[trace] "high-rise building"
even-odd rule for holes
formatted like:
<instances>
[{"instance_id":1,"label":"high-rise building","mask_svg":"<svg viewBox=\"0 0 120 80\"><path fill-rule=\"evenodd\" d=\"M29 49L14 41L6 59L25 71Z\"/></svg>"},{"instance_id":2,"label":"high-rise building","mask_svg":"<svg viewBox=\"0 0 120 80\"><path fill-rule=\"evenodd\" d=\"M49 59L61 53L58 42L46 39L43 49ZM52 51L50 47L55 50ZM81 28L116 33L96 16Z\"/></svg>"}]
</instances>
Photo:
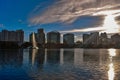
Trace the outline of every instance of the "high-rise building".
<instances>
[{"instance_id":1,"label":"high-rise building","mask_svg":"<svg viewBox=\"0 0 120 80\"><path fill-rule=\"evenodd\" d=\"M99 32L93 32L93 33L86 35L88 34L84 34L83 37L83 43L86 44L98 45L99 43Z\"/></svg>"},{"instance_id":2,"label":"high-rise building","mask_svg":"<svg viewBox=\"0 0 120 80\"><path fill-rule=\"evenodd\" d=\"M56 31L52 31L52 32L47 33L47 43L52 43L59 44L60 42L60 33Z\"/></svg>"},{"instance_id":3,"label":"high-rise building","mask_svg":"<svg viewBox=\"0 0 120 80\"><path fill-rule=\"evenodd\" d=\"M16 38L17 33L14 31L10 31L9 34L9 41L18 41ZM17 36L17 38L18 38L18 37Z\"/></svg>"},{"instance_id":4,"label":"high-rise building","mask_svg":"<svg viewBox=\"0 0 120 80\"><path fill-rule=\"evenodd\" d=\"M111 36L112 43L118 45L120 44L120 35L119 34L115 34Z\"/></svg>"},{"instance_id":5,"label":"high-rise building","mask_svg":"<svg viewBox=\"0 0 120 80\"><path fill-rule=\"evenodd\" d=\"M8 30L2 30L1 35L1 41L8 41L8 38L9 34L8 36L9 32Z\"/></svg>"},{"instance_id":6,"label":"high-rise building","mask_svg":"<svg viewBox=\"0 0 120 80\"><path fill-rule=\"evenodd\" d=\"M68 34L64 34L63 37L63 43L66 44L73 45L74 43L74 34L70 33L66 33Z\"/></svg>"},{"instance_id":7,"label":"high-rise building","mask_svg":"<svg viewBox=\"0 0 120 80\"><path fill-rule=\"evenodd\" d=\"M107 33L101 33L99 40L99 43L105 45L109 44L108 43L108 40Z\"/></svg>"},{"instance_id":8,"label":"high-rise building","mask_svg":"<svg viewBox=\"0 0 120 80\"><path fill-rule=\"evenodd\" d=\"M107 38L107 33L105 31L103 34L102 32L100 36L103 38Z\"/></svg>"},{"instance_id":9,"label":"high-rise building","mask_svg":"<svg viewBox=\"0 0 120 80\"><path fill-rule=\"evenodd\" d=\"M2 32L0 32L0 41L2 41Z\"/></svg>"},{"instance_id":10,"label":"high-rise building","mask_svg":"<svg viewBox=\"0 0 120 80\"><path fill-rule=\"evenodd\" d=\"M32 42L32 33L30 33L29 36L29 42Z\"/></svg>"},{"instance_id":11,"label":"high-rise building","mask_svg":"<svg viewBox=\"0 0 120 80\"><path fill-rule=\"evenodd\" d=\"M25 42L24 41L24 31L22 30L17 30L16 33L16 40L21 43ZM19 36L20 36L20 37L19 38Z\"/></svg>"},{"instance_id":12,"label":"high-rise building","mask_svg":"<svg viewBox=\"0 0 120 80\"><path fill-rule=\"evenodd\" d=\"M6 30L2 30L2 32L0 32L0 41L10 41L17 42L21 44L23 43L24 39L24 31L23 30L11 31Z\"/></svg>"},{"instance_id":13,"label":"high-rise building","mask_svg":"<svg viewBox=\"0 0 120 80\"><path fill-rule=\"evenodd\" d=\"M38 29L38 33L37 31L38 36L37 34L38 43L43 44L45 44L45 36L44 29Z\"/></svg>"},{"instance_id":14,"label":"high-rise building","mask_svg":"<svg viewBox=\"0 0 120 80\"><path fill-rule=\"evenodd\" d=\"M88 40L90 36L90 34L83 34L83 44L87 44L86 43Z\"/></svg>"}]
</instances>

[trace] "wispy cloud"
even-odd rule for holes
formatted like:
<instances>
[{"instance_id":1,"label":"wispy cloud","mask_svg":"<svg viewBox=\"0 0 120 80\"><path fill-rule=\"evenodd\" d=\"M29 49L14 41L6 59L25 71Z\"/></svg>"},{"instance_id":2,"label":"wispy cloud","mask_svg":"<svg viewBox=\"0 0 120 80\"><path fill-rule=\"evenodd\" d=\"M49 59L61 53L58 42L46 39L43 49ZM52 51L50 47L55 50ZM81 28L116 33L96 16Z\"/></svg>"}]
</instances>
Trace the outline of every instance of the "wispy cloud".
<instances>
[{"instance_id":1,"label":"wispy cloud","mask_svg":"<svg viewBox=\"0 0 120 80\"><path fill-rule=\"evenodd\" d=\"M94 16L107 15L107 16L101 16L107 19L106 20L108 20L107 17L108 15L109 14L104 14L105 12L103 11L107 11L108 10L112 12L114 10L119 10L120 8L120 0L58 0L57 2L50 6L42 13L36 15L32 14L31 15L30 19L29 17L29 22L32 24L36 25L39 24L43 24L56 22L71 23L75 22L76 20L82 16ZM60 31L64 33L65 32L83 32L100 31L105 31L106 28L109 28L107 27L105 28L104 20L103 18L100 22L99 20L97 25L95 24L89 26L93 28L75 29L77 28L70 30L64 31ZM120 12L119 11L114 14L118 14L118 17L116 19L117 22L120 23L119 20L119 16ZM37 5L37 9L38 13L40 9ZM113 28L113 27L112 25L113 30L117 30ZM103 12L104 12L104 13L100 13ZM110 28L108 31L109 32ZM114 24L116 24L115 22Z\"/></svg>"},{"instance_id":2,"label":"wispy cloud","mask_svg":"<svg viewBox=\"0 0 120 80\"><path fill-rule=\"evenodd\" d=\"M67 32L71 32L69 33L74 32L92 32L97 31L101 32L114 33L119 33L120 32L120 28L118 24L116 23L119 23L119 16L117 15L120 15L120 10L111 10L107 11L103 11L93 14L96 15L102 15L100 14L106 15L104 21L103 20L103 25L98 27L91 28L79 29L70 30L64 31L60 31L64 33ZM115 20L116 17L116 22Z\"/></svg>"},{"instance_id":3,"label":"wispy cloud","mask_svg":"<svg viewBox=\"0 0 120 80\"><path fill-rule=\"evenodd\" d=\"M58 1L54 4L53 5L48 7L42 14L38 14L34 16L33 15L32 13L31 17L32 16L29 20L32 24L39 24L50 23L59 21L62 22L71 23L75 21L79 16L87 15L91 15L97 12L110 9L115 9L120 7L120 0L60 0ZM37 11L39 11L39 7L37 5L36 8L37 6Z\"/></svg>"},{"instance_id":4,"label":"wispy cloud","mask_svg":"<svg viewBox=\"0 0 120 80\"><path fill-rule=\"evenodd\" d=\"M99 31L103 31L105 29L102 27L94 27L96 28L92 28L80 29L76 29L64 31L59 31L62 33L68 33L81 32L92 32Z\"/></svg>"}]
</instances>

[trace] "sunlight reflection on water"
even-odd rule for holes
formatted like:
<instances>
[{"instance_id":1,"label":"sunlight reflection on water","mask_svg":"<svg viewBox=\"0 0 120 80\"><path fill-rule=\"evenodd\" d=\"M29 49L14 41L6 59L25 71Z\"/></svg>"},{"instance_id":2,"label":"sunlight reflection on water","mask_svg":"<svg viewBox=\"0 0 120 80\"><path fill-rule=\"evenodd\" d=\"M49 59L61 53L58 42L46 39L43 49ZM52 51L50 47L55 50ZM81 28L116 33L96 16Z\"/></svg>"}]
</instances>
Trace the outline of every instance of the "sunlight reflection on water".
<instances>
[{"instance_id":1,"label":"sunlight reflection on water","mask_svg":"<svg viewBox=\"0 0 120 80\"><path fill-rule=\"evenodd\" d=\"M109 54L110 58L109 57L110 61L108 73L108 76L109 80L114 80L115 75L114 68L113 60L112 60L115 55L116 57L116 49L110 49L108 50Z\"/></svg>"}]
</instances>

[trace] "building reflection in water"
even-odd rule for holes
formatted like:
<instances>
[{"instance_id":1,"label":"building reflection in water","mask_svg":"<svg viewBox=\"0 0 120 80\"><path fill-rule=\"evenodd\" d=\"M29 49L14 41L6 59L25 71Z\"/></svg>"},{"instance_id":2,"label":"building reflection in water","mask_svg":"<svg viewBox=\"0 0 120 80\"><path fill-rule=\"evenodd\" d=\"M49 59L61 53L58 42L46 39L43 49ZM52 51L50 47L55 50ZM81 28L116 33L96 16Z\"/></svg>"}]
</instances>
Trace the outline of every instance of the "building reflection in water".
<instances>
[{"instance_id":1,"label":"building reflection in water","mask_svg":"<svg viewBox=\"0 0 120 80\"><path fill-rule=\"evenodd\" d=\"M110 61L108 73L108 76L109 80L114 80L115 75L114 68L113 60L112 60L115 55L116 57L116 50L114 49L108 49L109 54L110 58L109 56Z\"/></svg>"},{"instance_id":2,"label":"building reflection in water","mask_svg":"<svg viewBox=\"0 0 120 80\"><path fill-rule=\"evenodd\" d=\"M40 50L32 49L27 49L23 50L0 50L0 70L4 69L3 70L3 72L6 68L5 75L6 73L6 71L10 70L9 73L10 74L16 74L14 73L15 72L11 73L11 70L16 69L16 70L19 74L23 74L27 73L27 75L29 75L33 77L37 75L36 74L37 72L39 76L36 77L40 77L48 75L46 74L50 74L50 76L47 78L51 77L51 75L52 73L53 77L57 77L56 75L54 76L54 74L58 73L59 74L63 76L65 76L64 74L62 75L62 71L63 73L65 69L67 71L65 71L68 76L67 77L69 76L69 72L71 74L75 67L76 70L75 75L79 74L79 73L83 74L83 72L78 72L82 70L84 71L86 75L88 74L89 76L89 72L87 72L88 70L92 72L90 75L93 73L93 77L95 72L95 78L96 76L96 75L102 77L102 76L106 78L108 77L109 80L114 80L115 78L115 74L117 78L120 69L119 68L120 50L112 49L91 49L38 49ZM106 65L108 66L109 70L106 70ZM98 80L99 78L95 79L93 80ZM68 71L71 70L71 73ZM0 74L3 74L2 71ZM118 60L118 61L115 60L119 59ZM118 74L117 72L118 69ZM115 73L116 70L116 75ZM98 74L96 73L99 72ZM50 79L45 79L48 80ZM61 74L60 72L61 70ZM86 78L85 80L87 80ZM108 63L110 64L107 64ZM79 75L78 76L79 78Z\"/></svg>"},{"instance_id":3,"label":"building reflection in water","mask_svg":"<svg viewBox=\"0 0 120 80\"><path fill-rule=\"evenodd\" d=\"M39 77L37 75L38 79L42 77L43 76L47 77L47 74L53 75L54 77L58 77L56 76L54 76L55 73L56 75L57 71L59 75L59 70L63 70L67 69L66 70L74 68L74 65L77 69L79 68L83 70L88 70L92 72L93 70L93 76L94 76L94 73L96 78L96 75L101 77L102 76L106 78L107 78L107 75L109 80L114 80L115 74L114 70L113 57L116 56L116 50L114 49L108 49L110 50L104 49L94 49L94 52L93 49L39 49L38 51L36 50L31 50L29 54L23 55L25 56L27 56L25 55L30 56L25 58L27 59L29 58L29 60L24 60L25 61L29 61L29 65L30 63L33 67L34 66L32 71L30 73L31 75L29 76L36 76L36 72L35 72L37 69ZM109 70L106 70L106 64L109 68ZM67 70L65 74L69 74L69 71L68 73ZM99 78L99 77L95 79L93 80L98 80ZM85 71L87 75L88 72ZM42 73L47 72L47 73L44 74ZM109 65L107 64L109 61ZM96 72L94 72L94 71L98 71ZM29 67L31 67L30 65ZM97 72L99 72L98 74ZM111 57L108 57L109 56Z\"/></svg>"},{"instance_id":4,"label":"building reflection in water","mask_svg":"<svg viewBox=\"0 0 120 80\"><path fill-rule=\"evenodd\" d=\"M86 61L93 62L100 62L100 50L99 49L95 49L94 52L94 54L92 50L93 49L85 49L84 52L84 62L88 62Z\"/></svg>"},{"instance_id":5,"label":"building reflection in water","mask_svg":"<svg viewBox=\"0 0 120 80\"><path fill-rule=\"evenodd\" d=\"M69 63L73 64L74 62L74 49L65 49L63 53L65 53L63 55L64 63L67 64L65 63Z\"/></svg>"},{"instance_id":6,"label":"building reflection in water","mask_svg":"<svg viewBox=\"0 0 120 80\"><path fill-rule=\"evenodd\" d=\"M24 49L23 52L24 52L23 55L23 66L24 68L29 67L29 50L28 49Z\"/></svg>"},{"instance_id":7,"label":"building reflection in water","mask_svg":"<svg viewBox=\"0 0 120 80\"><path fill-rule=\"evenodd\" d=\"M64 60L63 55L64 57L63 53L64 55L63 51L64 53L64 49L60 49L60 65L63 65L64 64Z\"/></svg>"},{"instance_id":8,"label":"building reflection in water","mask_svg":"<svg viewBox=\"0 0 120 80\"><path fill-rule=\"evenodd\" d=\"M83 62L83 49L61 49L60 54L60 63L63 64L69 64L67 63L71 64L74 64L76 66L81 65Z\"/></svg>"},{"instance_id":9,"label":"building reflection in water","mask_svg":"<svg viewBox=\"0 0 120 80\"><path fill-rule=\"evenodd\" d=\"M45 49L45 57L44 64L45 64L49 63L47 64L51 63L54 64L52 63L56 63L62 65L65 63L73 63L74 61L74 49L55 49L57 50L53 49Z\"/></svg>"},{"instance_id":10,"label":"building reflection in water","mask_svg":"<svg viewBox=\"0 0 120 80\"><path fill-rule=\"evenodd\" d=\"M49 63L56 63L62 65L70 63L70 64L79 65L82 63L83 63L83 49L60 49L54 50L50 49L52 50L48 49L45 49L45 53L44 64Z\"/></svg>"},{"instance_id":11,"label":"building reflection in water","mask_svg":"<svg viewBox=\"0 0 120 80\"><path fill-rule=\"evenodd\" d=\"M75 66L79 66L79 65L83 64L83 51L85 50L81 49L75 49L74 52L74 64Z\"/></svg>"},{"instance_id":12,"label":"building reflection in water","mask_svg":"<svg viewBox=\"0 0 120 80\"><path fill-rule=\"evenodd\" d=\"M114 66L112 58L115 56L116 56L116 50L114 49L109 49L108 51L110 57L108 59L108 54L104 54L108 52L107 51L108 50L104 49L99 50L99 49L94 50L94 54L92 50L93 49L42 49L36 50L32 49L34 50L29 51L29 54L24 54L22 55L27 57L23 58L25 57L22 58L27 60L22 60L25 61L24 64L29 64L30 66L30 64L38 69L38 68L41 69L45 69L48 67L45 67L46 65L50 67L50 65L51 65L52 68L53 65L50 64L54 64L57 64L65 66L63 65L75 64L73 65L79 67L87 63L88 65L92 63L90 62L92 62L94 66L94 63L98 66L106 64L108 60L110 61L108 74L109 80L114 80L115 73L114 72Z\"/></svg>"},{"instance_id":13,"label":"building reflection in water","mask_svg":"<svg viewBox=\"0 0 120 80\"><path fill-rule=\"evenodd\" d=\"M43 67L44 59L45 53L45 49L38 49L40 50L34 49L30 49L29 52L29 56L28 54L29 58L29 66L31 64L32 67L41 68ZM27 59L27 61L28 61L28 60Z\"/></svg>"},{"instance_id":14,"label":"building reflection in water","mask_svg":"<svg viewBox=\"0 0 120 80\"><path fill-rule=\"evenodd\" d=\"M47 49L47 54L46 59L47 57L47 63L55 63L59 64L60 62L60 49L55 50L53 49L54 50Z\"/></svg>"},{"instance_id":15,"label":"building reflection in water","mask_svg":"<svg viewBox=\"0 0 120 80\"><path fill-rule=\"evenodd\" d=\"M103 54L108 52L107 51L107 50L102 49L100 50L98 49L94 50L94 54L92 50L93 49L84 49L86 50L82 49L56 49L58 50L52 49L45 49L44 62L44 64L51 63L56 63L61 65L68 64L74 64L75 66L79 66L87 62L94 62L98 64L99 65L105 64L106 63L108 58L107 59L108 55L109 54Z\"/></svg>"},{"instance_id":16,"label":"building reflection in water","mask_svg":"<svg viewBox=\"0 0 120 80\"><path fill-rule=\"evenodd\" d=\"M29 65L31 62L31 66L32 64L33 66L37 64L38 65L45 64L43 65L50 64L58 64L62 65L67 64L74 64L75 66L79 66L87 62L93 62L98 63L98 65L106 63L105 61L107 61L108 57L107 59L108 54L103 54L107 52L107 50L97 50L99 49L93 50L96 52L94 53L93 54L92 50L88 49L83 50L85 49L41 49L37 51L38 50L32 49L34 50L30 50L29 53L30 54L26 54L23 56L26 56L26 58L24 59L28 59L29 58L29 60L24 60L24 61L29 61ZM27 56L29 56L28 58ZM28 62L24 62L26 63Z\"/></svg>"},{"instance_id":17,"label":"building reflection in water","mask_svg":"<svg viewBox=\"0 0 120 80\"><path fill-rule=\"evenodd\" d=\"M15 67L13 68L17 67L21 67L22 65L23 60L22 62L23 59L23 53L22 55L23 51L24 50L15 49L17 50L8 49L10 50L0 50L0 64L1 68L8 67Z\"/></svg>"}]
</instances>

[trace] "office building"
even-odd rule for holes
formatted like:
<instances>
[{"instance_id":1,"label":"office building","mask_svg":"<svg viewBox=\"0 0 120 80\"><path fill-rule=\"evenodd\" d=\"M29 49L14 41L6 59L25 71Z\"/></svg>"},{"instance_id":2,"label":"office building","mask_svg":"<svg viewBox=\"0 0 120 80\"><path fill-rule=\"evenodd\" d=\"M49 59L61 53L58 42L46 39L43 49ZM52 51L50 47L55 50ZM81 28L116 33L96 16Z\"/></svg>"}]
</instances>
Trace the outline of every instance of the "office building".
<instances>
[{"instance_id":1,"label":"office building","mask_svg":"<svg viewBox=\"0 0 120 80\"><path fill-rule=\"evenodd\" d=\"M83 37L83 44L88 45L88 44L93 45L98 45L99 43L99 32L94 32L90 34L84 34Z\"/></svg>"},{"instance_id":2,"label":"office building","mask_svg":"<svg viewBox=\"0 0 120 80\"><path fill-rule=\"evenodd\" d=\"M108 39L107 34L108 33L103 32L105 33L101 33L99 39L99 44L106 45L107 45L110 40Z\"/></svg>"},{"instance_id":3,"label":"office building","mask_svg":"<svg viewBox=\"0 0 120 80\"><path fill-rule=\"evenodd\" d=\"M90 36L90 34L83 34L83 44L87 44L86 43L88 40Z\"/></svg>"},{"instance_id":4,"label":"office building","mask_svg":"<svg viewBox=\"0 0 120 80\"><path fill-rule=\"evenodd\" d=\"M70 33L66 33L68 34L64 34L63 37L63 43L66 44L73 45L74 43L74 34Z\"/></svg>"},{"instance_id":5,"label":"office building","mask_svg":"<svg viewBox=\"0 0 120 80\"><path fill-rule=\"evenodd\" d=\"M118 45L120 44L120 35L119 34L115 34L111 36L112 43Z\"/></svg>"},{"instance_id":6,"label":"office building","mask_svg":"<svg viewBox=\"0 0 120 80\"><path fill-rule=\"evenodd\" d=\"M44 29L38 29L37 35L38 43L43 44L45 44L45 36Z\"/></svg>"},{"instance_id":7,"label":"office building","mask_svg":"<svg viewBox=\"0 0 120 80\"><path fill-rule=\"evenodd\" d=\"M0 33L0 41L6 41L17 42L21 44L23 43L24 39L24 31L22 30L10 31L6 30L2 30Z\"/></svg>"},{"instance_id":8,"label":"office building","mask_svg":"<svg viewBox=\"0 0 120 80\"><path fill-rule=\"evenodd\" d=\"M59 44L60 42L60 33L56 31L52 31L52 32L47 33L47 43L52 43Z\"/></svg>"},{"instance_id":9,"label":"office building","mask_svg":"<svg viewBox=\"0 0 120 80\"><path fill-rule=\"evenodd\" d=\"M16 30L16 40L22 44L24 41L24 31L20 30Z\"/></svg>"}]
</instances>

